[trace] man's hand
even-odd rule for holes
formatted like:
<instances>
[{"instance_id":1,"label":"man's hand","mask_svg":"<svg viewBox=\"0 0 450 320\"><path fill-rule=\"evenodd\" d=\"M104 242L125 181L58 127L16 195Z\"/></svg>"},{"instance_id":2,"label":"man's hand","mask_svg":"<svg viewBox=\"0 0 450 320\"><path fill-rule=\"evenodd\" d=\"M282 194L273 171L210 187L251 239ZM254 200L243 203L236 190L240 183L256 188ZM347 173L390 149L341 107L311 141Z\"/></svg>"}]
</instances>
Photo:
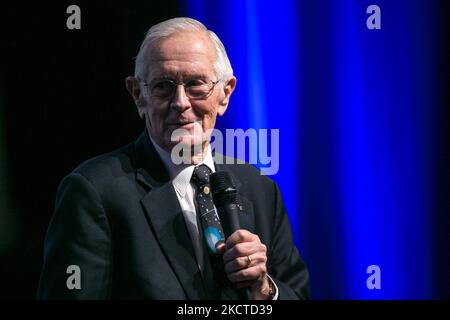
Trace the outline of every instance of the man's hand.
<instances>
[{"instance_id":1,"label":"man's hand","mask_svg":"<svg viewBox=\"0 0 450 320\"><path fill-rule=\"evenodd\" d=\"M229 280L235 284L237 288L241 288L250 287L256 300L266 300L270 298L269 293L269 282L266 265L267 259L267 250L266 245L262 244L258 236L246 230L239 229L229 236L225 243L218 245L216 249L218 253L223 253L223 258L225 266L225 271Z\"/></svg>"}]
</instances>

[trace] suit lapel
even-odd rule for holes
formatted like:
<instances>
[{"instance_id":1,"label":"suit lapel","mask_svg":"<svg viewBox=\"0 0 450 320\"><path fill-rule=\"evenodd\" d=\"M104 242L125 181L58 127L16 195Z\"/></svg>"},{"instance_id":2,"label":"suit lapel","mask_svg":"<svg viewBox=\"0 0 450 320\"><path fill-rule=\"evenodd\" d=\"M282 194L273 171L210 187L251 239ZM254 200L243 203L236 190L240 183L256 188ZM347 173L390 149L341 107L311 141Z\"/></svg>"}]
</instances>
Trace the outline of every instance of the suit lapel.
<instances>
[{"instance_id":1,"label":"suit lapel","mask_svg":"<svg viewBox=\"0 0 450 320\"><path fill-rule=\"evenodd\" d=\"M186 293L189 299L204 299L204 290L203 283L194 253L192 242L187 231L183 214L171 182L167 182L166 184L149 192L141 201L149 221L153 227L154 231L164 253L171 265Z\"/></svg>"},{"instance_id":2,"label":"suit lapel","mask_svg":"<svg viewBox=\"0 0 450 320\"><path fill-rule=\"evenodd\" d=\"M137 161L136 166L136 180L148 191L141 200L141 203L149 223L161 246L163 252L171 266L189 299L205 299L205 291L200 271L198 267L191 238L188 233L183 214L176 194L167 172L148 136L146 130L137 140L135 144L136 157Z\"/></svg>"}]
</instances>

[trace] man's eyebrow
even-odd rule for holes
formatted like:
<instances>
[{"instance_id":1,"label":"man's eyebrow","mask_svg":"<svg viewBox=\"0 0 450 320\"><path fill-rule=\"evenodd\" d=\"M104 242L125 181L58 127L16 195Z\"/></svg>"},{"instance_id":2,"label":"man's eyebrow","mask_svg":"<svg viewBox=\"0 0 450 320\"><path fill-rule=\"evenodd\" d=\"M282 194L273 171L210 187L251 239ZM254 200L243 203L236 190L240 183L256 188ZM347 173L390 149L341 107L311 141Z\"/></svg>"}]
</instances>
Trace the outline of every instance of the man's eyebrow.
<instances>
[{"instance_id":1,"label":"man's eyebrow","mask_svg":"<svg viewBox=\"0 0 450 320\"><path fill-rule=\"evenodd\" d=\"M192 75L187 75L183 76L183 80L186 82L187 81L198 79L200 79L204 80L208 78L206 75L202 74L190 74ZM158 81L170 80L176 82L177 82L176 78L178 77L176 76L162 75L154 78L149 82L152 83Z\"/></svg>"},{"instance_id":2,"label":"man's eyebrow","mask_svg":"<svg viewBox=\"0 0 450 320\"><path fill-rule=\"evenodd\" d=\"M171 81L176 82L176 81L175 77L167 76L160 76L158 77L152 78L151 80L146 83L149 84L155 84L156 82L163 81L169 81L167 80Z\"/></svg>"},{"instance_id":3,"label":"man's eyebrow","mask_svg":"<svg viewBox=\"0 0 450 320\"><path fill-rule=\"evenodd\" d=\"M156 77L151 80L151 82L163 80L170 80L175 81L175 77L167 76L158 76L160 77Z\"/></svg>"}]
</instances>

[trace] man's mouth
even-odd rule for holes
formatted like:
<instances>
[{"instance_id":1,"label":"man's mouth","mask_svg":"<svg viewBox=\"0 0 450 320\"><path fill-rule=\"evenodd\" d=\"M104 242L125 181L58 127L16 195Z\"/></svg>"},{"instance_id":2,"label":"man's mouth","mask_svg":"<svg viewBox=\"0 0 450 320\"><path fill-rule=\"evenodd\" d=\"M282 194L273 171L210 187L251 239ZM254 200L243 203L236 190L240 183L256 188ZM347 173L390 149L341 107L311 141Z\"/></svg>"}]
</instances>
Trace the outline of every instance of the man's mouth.
<instances>
[{"instance_id":1,"label":"man's mouth","mask_svg":"<svg viewBox=\"0 0 450 320\"><path fill-rule=\"evenodd\" d=\"M182 127L190 127L194 125L195 123L195 121L178 121L176 122L172 122L168 124L169 126Z\"/></svg>"}]
</instances>

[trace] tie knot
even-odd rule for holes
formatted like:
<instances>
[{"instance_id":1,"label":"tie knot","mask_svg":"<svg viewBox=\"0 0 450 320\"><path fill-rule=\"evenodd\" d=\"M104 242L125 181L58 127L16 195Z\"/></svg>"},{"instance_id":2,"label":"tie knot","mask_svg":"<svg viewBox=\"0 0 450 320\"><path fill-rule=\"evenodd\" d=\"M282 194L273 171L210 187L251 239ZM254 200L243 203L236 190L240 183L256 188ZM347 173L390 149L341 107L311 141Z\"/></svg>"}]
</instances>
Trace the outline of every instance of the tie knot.
<instances>
[{"instance_id":1,"label":"tie knot","mask_svg":"<svg viewBox=\"0 0 450 320\"><path fill-rule=\"evenodd\" d=\"M206 165L202 164L202 165L195 167L193 173L191 181L194 183L197 188L200 188L204 186L209 184L209 179L212 172Z\"/></svg>"}]
</instances>

